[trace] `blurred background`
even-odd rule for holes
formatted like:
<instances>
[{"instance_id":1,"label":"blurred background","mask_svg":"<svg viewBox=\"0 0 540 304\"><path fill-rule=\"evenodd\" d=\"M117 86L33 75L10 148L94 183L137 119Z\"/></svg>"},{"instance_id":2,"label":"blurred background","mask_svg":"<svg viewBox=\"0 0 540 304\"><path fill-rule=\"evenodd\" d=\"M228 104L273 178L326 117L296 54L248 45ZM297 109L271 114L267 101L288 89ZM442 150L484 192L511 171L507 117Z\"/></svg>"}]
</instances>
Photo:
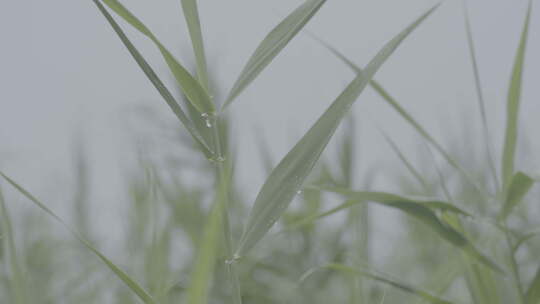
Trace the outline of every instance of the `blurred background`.
<instances>
[{"instance_id":1,"label":"blurred background","mask_svg":"<svg viewBox=\"0 0 540 304\"><path fill-rule=\"evenodd\" d=\"M136 250L128 263L122 258L140 229L128 226L145 220L133 220L133 216L151 216L145 211L148 193L157 193L154 201L174 201L179 196L203 203L195 209L202 218L212 195L205 196L213 184L212 170L193 149L185 132L91 1L30 1L0 2L1 54L0 63L0 169L22 184L70 223L87 227L90 239L99 240L99 247L135 273L143 273ZM235 162L235 178L238 200L244 209L251 205L268 173L266 164L277 164L355 75L352 71L318 42L301 32L228 110L230 132L229 143ZM409 37L375 77L416 118L449 150L465 163L475 164L482 171L485 157L471 61L468 51L462 1L444 1L441 7ZM350 182L352 188L401 192L410 190L411 176L381 134L381 129L391 137L403 152L431 180L437 180L437 171L426 161L431 155L416 132L369 87L352 109L353 122L346 125L354 130L354 160ZM216 100L222 101L254 49L267 33L302 1L268 0L217 1L200 0L199 7L209 68L215 86ZM496 156L502 149L508 84L527 6L526 0L468 0L468 5L492 140ZM361 66L365 65L383 44L436 2L429 0L365 0L361 1L328 1L306 27ZM533 10L524 75L517 168L537 177L540 173L539 141L534 139L538 130L540 62L540 10ZM181 62L194 70L194 58L180 4L177 0L123 0L124 4L150 28ZM23 252L53 250L38 242L49 238L61 243L69 237L5 183L0 183L15 225L27 227L14 232ZM408 234L398 222L398 213L374 206L369 228L375 236L368 253L382 266L390 269L396 242ZM159 54L150 41L116 18L171 90L176 92L175 83ZM181 238L172 242L173 268L185 276L184 267L189 267L193 246L183 246L198 228L185 225ZM36 268L43 278L82 259L94 259L89 254L63 252L69 258L66 263L42 261ZM342 126L322 157L332 163L339 158L344 131ZM395 272L422 279L433 269L429 266L413 273L405 269ZM59 296L66 303L102 303L89 296L85 301ZM72 265L60 278L77 277L77 267ZM64 293L64 281L46 292L53 299L53 292ZM93 287L101 275L89 276L81 284ZM84 264L89 274L97 268L113 281L110 275L92 263ZM286 242L274 231L267 244ZM403 250L403 258L419 256ZM45 264L51 267L50 273L42 271ZM535 205L530 214L538 214L539 208ZM133 205L138 203L141 211L134 211ZM153 187L163 187L167 190L148 190ZM271 260L270 254L258 254Z\"/></svg>"}]
</instances>

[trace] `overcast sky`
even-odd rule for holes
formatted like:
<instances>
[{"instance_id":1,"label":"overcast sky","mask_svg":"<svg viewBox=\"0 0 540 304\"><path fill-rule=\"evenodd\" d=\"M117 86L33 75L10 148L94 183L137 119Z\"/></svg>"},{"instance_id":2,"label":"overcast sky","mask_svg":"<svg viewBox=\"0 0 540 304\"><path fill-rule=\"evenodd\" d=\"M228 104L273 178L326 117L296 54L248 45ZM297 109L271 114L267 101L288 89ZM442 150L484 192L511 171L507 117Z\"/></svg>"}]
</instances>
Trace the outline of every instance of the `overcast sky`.
<instances>
[{"instance_id":1,"label":"overcast sky","mask_svg":"<svg viewBox=\"0 0 540 304\"><path fill-rule=\"evenodd\" d=\"M90 0L12 1L0 3L1 47L0 68L0 168L40 195L48 196L51 206L67 198L64 189L71 177L73 135L84 129L95 179L96 204L109 205L121 195L116 190L121 183L120 172L126 161L136 156L125 120L134 106L144 104L156 109L167 120L174 121L173 116ZM234 121L241 180L245 181L247 198L253 199L264 179L259 163L256 136L267 136L274 159L279 160L336 97L354 75L336 59L306 35L300 33L229 109ZM476 127L478 118L472 73L465 37L462 1L447 0L398 50L385 64L376 77L399 101L437 136L462 135L466 120ZM301 2L288 0L200 0L199 4L209 64L224 93L228 91L248 58L267 32ZM360 65L366 64L383 44L436 2L431 0L329 0L306 27L325 39ZM505 101L509 77L527 5L526 0L469 0L469 4L479 64L495 146L499 152L501 144ZM373 125L380 125L413 157L419 139L413 131L368 88L352 108L359 122L357 126L362 160L357 173L363 175L369 164L377 162L400 166ZM192 62L192 54L179 0L123 0L124 4L150 27L182 62ZM533 135L539 126L540 88L540 6L533 13L527 52L522 109L522 127L531 135L534 151L539 151L540 145ZM154 46L122 22L123 27L171 88L170 77ZM538 164L529 163L526 171L540 172Z\"/></svg>"}]
</instances>

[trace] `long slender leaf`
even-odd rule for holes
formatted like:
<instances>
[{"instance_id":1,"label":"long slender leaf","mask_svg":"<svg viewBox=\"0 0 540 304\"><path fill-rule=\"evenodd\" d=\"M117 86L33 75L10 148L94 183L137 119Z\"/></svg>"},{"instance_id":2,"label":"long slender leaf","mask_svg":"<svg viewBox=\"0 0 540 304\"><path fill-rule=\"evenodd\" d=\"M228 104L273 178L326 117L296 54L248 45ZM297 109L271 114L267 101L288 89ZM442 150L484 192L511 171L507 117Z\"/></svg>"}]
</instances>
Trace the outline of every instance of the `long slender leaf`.
<instances>
[{"instance_id":1,"label":"long slender leaf","mask_svg":"<svg viewBox=\"0 0 540 304\"><path fill-rule=\"evenodd\" d=\"M535 181L533 179L522 172L518 172L513 175L507 190L504 204L501 210L499 215L499 219L505 219L511 212L523 199L533 185Z\"/></svg>"},{"instance_id":2,"label":"long slender leaf","mask_svg":"<svg viewBox=\"0 0 540 304\"><path fill-rule=\"evenodd\" d=\"M344 195L349 199L353 199L359 201L370 201L382 204L391 207L396 208L417 219L425 224L445 240L452 244L490 268L500 273L504 273L502 268L478 251L470 241L461 233L446 223L439 219L433 210L450 211L458 214L467 215L469 214L449 203L440 201L416 201L392 194L380 192L359 192L333 187L324 188L322 189ZM333 209L341 207L339 206Z\"/></svg>"},{"instance_id":3,"label":"long slender leaf","mask_svg":"<svg viewBox=\"0 0 540 304\"><path fill-rule=\"evenodd\" d=\"M523 70L525 58L525 53L527 42L532 4L530 0L518 48L513 67L507 99L506 126L505 135L502 158L502 177L504 189L506 190L510 183L514 172L514 162L516 147L518 132L518 120L521 97L522 81Z\"/></svg>"},{"instance_id":4,"label":"long slender leaf","mask_svg":"<svg viewBox=\"0 0 540 304\"><path fill-rule=\"evenodd\" d=\"M157 304L150 294L149 294L134 280L126 273L112 262L81 235L64 221L60 217L21 186L3 173L1 171L0 174L4 179L24 196L63 226L82 244L93 253L122 281L146 304Z\"/></svg>"},{"instance_id":5,"label":"long slender leaf","mask_svg":"<svg viewBox=\"0 0 540 304\"><path fill-rule=\"evenodd\" d=\"M266 180L255 201L236 252L237 255L242 256L256 244L268 231L286 209L314 166L343 118L373 76L384 62L410 33L436 9L437 5L424 14L385 45L366 67L365 73L357 75L354 79L310 129L281 161Z\"/></svg>"},{"instance_id":6,"label":"long slender leaf","mask_svg":"<svg viewBox=\"0 0 540 304\"><path fill-rule=\"evenodd\" d=\"M104 3L121 17L139 31L153 41L158 48L182 90L188 99L193 105L197 109L202 113L212 114L215 112L215 108L208 93L201 85L174 57L144 24L117 0L102 0Z\"/></svg>"},{"instance_id":7,"label":"long slender leaf","mask_svg":"<svg viewBox=\"0 0 540 304\"><path fill-rule=\"evenodd\" d=\"M208 92L210 92L209 84L209 80L207 70L207 66L202 33L197 4L197 0L181 0L183 10L185 19L187 24L191 39L195 56L197 69L197 76L202 87Z\"/></svg>"},{"instance_id":8,"label":"long slender leaf","mask_svg":"<svg viewBox=\"0 0 540 304\"><path fill-rule=\"evenodd\" d=\"M227 107L263 70L295 36L317 12L327 0L306 0L303 4L298 7L276 26L263 40L259 45L243 69L233 86L222 108Z\"/></svg>"},{"instance_id":9,"label":"long slender leaf","mask_svg":"<svg viewBox=\"0 0 540 304\"><path fill-rule=\"evenodd\" d=\"M130 41L116 22L104 7L99 0L93 0L93 1L117 34L132 56L148 78L156 88L163 98L180 121L199 145L200 145L207 156L214 154L214 153L210 147L187 116L174 98L157 75L135 47ZM114 4L118 2L110 2Z\"/></svg>"},{"instance_id":10,"label":"long slender leaf","mask_svg":"<svg viewBox=\"0 0 540 304\"><path fill-rule=\"evenodd\" d=\"M534 278L533 279L529 287L526 292L525 298L526 300L526 304L539 304L540 302L540 267L539 267Z\"/></svg>"}]
</instances>

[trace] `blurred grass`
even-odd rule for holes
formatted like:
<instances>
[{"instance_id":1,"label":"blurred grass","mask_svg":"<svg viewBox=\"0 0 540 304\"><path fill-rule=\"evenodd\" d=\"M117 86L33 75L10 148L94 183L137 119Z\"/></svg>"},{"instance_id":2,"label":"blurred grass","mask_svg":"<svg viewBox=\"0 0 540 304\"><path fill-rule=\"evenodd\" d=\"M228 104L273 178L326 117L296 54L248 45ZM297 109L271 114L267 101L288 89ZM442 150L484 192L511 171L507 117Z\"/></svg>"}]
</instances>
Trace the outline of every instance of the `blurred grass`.
<instances>
[{"instance_id":1,"label":"blurred grass","mask_svg":"<svg viewBox=\"0 0 540 304\"><path fill-rule=\"evenodd\" d=\"M277 167L269 151L271 144L261 136L257 142L268 185L253 212L234 171L236 160L232 150L235 135L230 132L231 120L222 112L214 113L214 105L231 103L285 47L324 4L322 0L307 0L280 23L264 39L229 94L213 91L212 68L207 66L204 50L204 36L196 1L179 0L189 29L197 74L193 76L164 47L147 28L116 0L102 1L157 45L178 82L179 96L172 95L100 1L94 0L98 7L132 55L181 122L174 125L164 124L159 117L143 116L148 122L175 134L174 140L158 148L171 151L166 157L153 151L158 147L138 143L138 164L126 170L126 195L129 207L121 223L125 232L112 253L96 232L110 224L92 216L91 163L83 141L78 137L75 148L75 187L66 190L73 198L71 218L62 219L27 190L2 173L0 200L0 303L18 304L97 303L186 303L191 304L214 303L473 303L483 304L504 303L540 304L540 252L537 195L534 191L535 179L515 168L522 80L532 3L528 7L509 87L505 144L497 160L489 136L503 137L489 130L484 108L492 106L483 97L469 19L465 19L482 123L483 140L459 137L449 150L434 137L382 85L371 78L377 69L418 22L390 41L367 67L361 69L331 45L321 42L358 74L351 84ZM386 130L382 134L400 163L387 178L396 194L371 188L379 163L358 173L359 149L388 149L366 145L357 131L359 117L350 116L347 112L367 83L423 137L416 151L403 151ZM434 156L420 163L409 160L408 153L422 153L425 146L435 149L446 162L439 164ZM336 133L338 154L319 157L342 119L343 123ZM50 217L60 222L75 238L67 238L49 225ZM395 232L398 237L387 240L375 227L382 224ZM38 208L30 212L20 212L19 198L28 200ZM188 171L208 183L193 183L185 176ZM257 230L255 235L246 235L246 228ZM482 161L472 159L481 150ZM383 218L375 211L388 210ZM454 139L452 132L448 132L446 140ZM272 212L256 214L268 207Z\"/></svg>"}]
</instances>

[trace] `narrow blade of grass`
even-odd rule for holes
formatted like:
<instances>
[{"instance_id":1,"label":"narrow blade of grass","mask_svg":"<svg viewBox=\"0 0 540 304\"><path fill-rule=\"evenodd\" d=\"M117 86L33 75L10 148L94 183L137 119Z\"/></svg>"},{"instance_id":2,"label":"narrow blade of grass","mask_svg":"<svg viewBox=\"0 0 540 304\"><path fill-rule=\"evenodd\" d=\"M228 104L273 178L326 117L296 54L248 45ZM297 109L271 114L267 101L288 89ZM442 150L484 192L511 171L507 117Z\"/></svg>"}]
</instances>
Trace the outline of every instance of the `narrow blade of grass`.
<instances>
[{"instance_id":1,"label":"narrow blade of grass","mask_svg":"<svg viewBox=\"0 0 540 304\"><path fill-rule=\"evenodd\" d=\"M532 1L529 1L529 3L521 36L518 48L513 67L507 99L506 126L503 150L502 159L502 171L503 189L506 190L510 183L514 172L514 162L518 132L519 107L520 107L522 84L522 79L525 56L532 5Z\"/></svg>"},{"instance_id":2,"label":"narrow blade of grass","mask_svg":"<svg viewBox=\"0 0 540 304\"><path fill-rule=\"evenodd\" d=\"M180 121L183 124L194 139L201 147L207 156L209 155L213 155L214 153L210 147L187 116L169 91L150 66L131 42L127 37L120 27L104 7L99 0L93 0L93 1L117 34L132 56L148 78L156 88L163 98Z\"/></svg>"},{"instance_id":3,"label":"narrow blade of grass","mask_svg":"<svg viewBox=\"0 0 540 304\"><path fill-rule=\"evenodd\" d=\"M196 60L197 76L202 87L208 92L210 92L209 84L209 80L207 72L207 66L202 33L197 3L197 0L181 0L184 15L188 28Z\"/></svg>"},{"instance_id":4,"label":"narrow blade of grass","mask_svg":"<svg viewBox=\"0 0 540 304\"><path fill-rule=\"evenodd\" d=\"M504 273L501 267L477 250L471 242L461 233L446 223L439 219L433 210L439 210L464 215L469 215L468 213L460 209L449 203L440 201L419 201L413 200L396 195L382 192L358 192L334 187L322 188L325 190L344 195L349 199L354 199L349 204L354 204L355 201L370 201L378 203L394 208L398 209L417 219L429 227L441 237L445 240L457 247L486 266L500 273ZM337 206L334 210L341 207L343 206Z\"/></svg>"},{"instance_id":5,"label":"narrow blade of grass","mask_svg":"<svg viewBox=\"0 0 540 304\"><path fill-rule=\"evenodd\" d=\"M75 230L72 228L55 213L21 186L3 173L0 171L0 175L12 186L24 196L63 226L82 244L93 253L122 281L146 304L157 304L150 294L149 294L134 280L111 261Z\"/></svg>"},{"instance_id":6,"label":"narrow blade of grass","mask_svg":"<svg viewBox=\"0 0 540 304\"><path fill-rule=\"evenodd\" d=\"M24 274L18 256L13 235L11 218L5 205L4 198L0 187L0 212L1 226L3 233L0 241L3 240L8 252L7 256L9 260L9 264L11 269L11 276L10 283L12 288L14 303L17 304L23 304L27 303L26 296L27 292Z\"/></svg>"},{"instance_id":7,"label":"narrow blade of grass","mask_svg":"<svg viewBox=\"0 0 540 304\"><path fill-rule=\"evenodd\" d=\"M188 99L201 114L203 113L212 114L215 112L215 107L208 93L201 85L174 57L145 25L125 7L118 0L102 0L105 4L136 29L153 41L158 48L182 90ZM92 1L96 2L99 0L94 0Z\"/></svg>"},{"instance_id":8,"label":"narrow blade of grass","mask_svg":"<svg viewBox=\"0 0 540 304\"><path fill-rule=\"evenodd\" d=\"M499 183L492 151L491 136L489 130L487 119L485 101L483 96L479 70L477 61L469 15L467 11L466 1L463 2L464 8L465 26L466 30L469 53L471 60L474 77L474 81L480 113L482 123L482 127L485 143L485 148L487 155L488 166L489 166L495 186L498 187Z\"/></svg>"},{"instance_id":9,"label":"narrow blade of grass","mask_svg":"<svg viewBox=\"0 0 540 304\"><path fill-rule=\"evenodd\" d=\"M288 206L313 168L341 121L376 72L384 62L410 33L436 9L435 7L424 14L384 46L365 69L365 73L357 75L354 79L310 129L281 161L266 180L257 197L251 211L235 255L241 256L248 252L268 231Z\"/></svg>"},{"instance_id":10,"label":"narrow blade of grass","mask_svg":"<svg viewBox=\"0 0 540 304\"><path fill-rule=\"evenodd\" d=\"M276 26L264 39L259 45L243 69L233 86L222 108L227 107L261 72L272 61L317 12L327 0L306 0L303 4L298 7Z\"/></svg>"},{"instance_id":11,"label":"narrow blade of grass","mask_svg":"<svg viewBox=\"0 0 540 304\"><path fill-rule=\"evenodd\" d=\"M525 298L526 300L526 304L539 304L540 302L540 267L539 267L534 278L533 279L529 287L526 292Z\"/></svg>"},{"instance_id":12,"label":"narrow blade of grass","mask_svg":"<svg viewBox=\"0 0 540 304\"><path fill-rule=\"evenodd\" d=\"M518 172L514 174L507 189L504 204L500 212L499 217L500 220L504 220L511 212L523 199L533 185L535 181L533 179L522 172Z\"/></svg>"},{"instance_id":13,"label":"narrow blade of grass","mask_svg":"<svg viewBox=\"0 0 540 304\"><path fill-rule=\"evenodd\" d=\"M392 95L378 82L374 78L370 82L371 87L403 118L426 140L444 157L446 161L466 178L476 189L485 194L485 190L481 187L478 184L470 175L444 148L422 125L418 123L416 119L402 107ZM309 35L320 43L356 73L366 73L364 71L349 59L336 49L325 41L310 33Z\"/></svg>"}]
</instances>

